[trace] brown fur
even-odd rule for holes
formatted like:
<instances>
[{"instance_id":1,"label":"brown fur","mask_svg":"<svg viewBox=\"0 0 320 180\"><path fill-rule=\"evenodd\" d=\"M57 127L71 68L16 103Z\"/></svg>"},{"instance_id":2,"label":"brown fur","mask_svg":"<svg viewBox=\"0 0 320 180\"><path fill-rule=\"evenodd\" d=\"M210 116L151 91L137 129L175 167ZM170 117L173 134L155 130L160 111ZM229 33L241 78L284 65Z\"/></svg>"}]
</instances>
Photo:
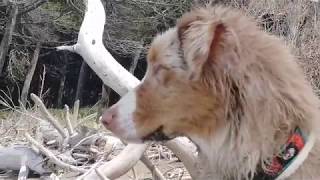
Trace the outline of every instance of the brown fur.
<instances>
[{"instance_id":1,"label":"brown fur","mask_svg":"<svg viewBox=\"0 0 320 180\"><path fill-rule=\"evenodd\" d=\"M162 126L165 135L171 136L184 135L190 137L206 155L209 160L209 165L216 179L250 179L258 167L268 163L268 159L276 154L297 125L307 132L319 129L318 101L289 51L280 40L260 30L252 20L236 10L220 7L206 7L192 10L181 18L176 27L166 34L158 36L153 42L148 54L148 71L143 82L137 89L137 108L134 114L134 120L137 131L141 137L146 136ZM316 144L308 158L290 179L320 179L319 141L317 139Z\"/></svg>"}]
</instances>

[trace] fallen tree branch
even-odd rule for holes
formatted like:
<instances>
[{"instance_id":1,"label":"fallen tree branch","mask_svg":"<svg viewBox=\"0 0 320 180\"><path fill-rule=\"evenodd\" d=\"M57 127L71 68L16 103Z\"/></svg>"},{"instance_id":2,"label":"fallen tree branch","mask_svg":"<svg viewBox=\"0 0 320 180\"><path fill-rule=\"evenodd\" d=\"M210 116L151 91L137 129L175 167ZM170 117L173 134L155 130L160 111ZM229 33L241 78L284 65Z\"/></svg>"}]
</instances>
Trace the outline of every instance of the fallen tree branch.
<instances>
[{"instance_id":1,"label":"fallen tree branch","mask_svg":"<svg viewBox=\"0 0 320 180\"><path fill-rule=\"evenodd\" d=\"M70 116L69 106L67 105L65 105L66 117L65 116L66 120L66 124L68 126L66 126L70 137L71 136L74 134L74 130L71 123Z\"/></svg>"},{"instance_id":2,"label":"fallen tree branch","mask_svg":"<svg viewBox=\"0 0 320 180\"><path fill-rule=\"evenodd\" d=\"M0 169L4 170L5 169L13 170L17 171L21 170L21 166L26 165L30 170L35 172L38 174L44 174L50 172L49 170L45 168L44 163L44 158L38 154L30 147L26 145L11 145L13 146L4 147L0 147Z\"/></svg>"},{"instance_id":3,"label":"fallen tree branch","mask_svg":"<svg viewBox=\"0 0 320 180\"><path fill-rule=\"evenodd\" d=\"M18 180L27 180L27 179L29 172L29 168L25 165L27 164L23 164L20 169L19 172L18 176Z\"/></svg>"},{"instance_id":4,"label":"fallen tree branch","mask_svg":"<svg viewBox=\"0 0 320 180\"><path fill-rule=\"evenodd\" d=\"M77 178L78 180L82 180L89 174L93 172L91 171L95 171L96 174L97 172L95 170L97 167L101 165L103 159L100 159L99 161L92 165L90 169L86 172ZM100 175L98 174L97 174L98 176Z\"/></svg>"},{"instance_id":5,"label":"fallen tree branch","mask_svg":"<svg viewBox=\"0 0 320 180\"><path fill-rule=\"evenodd\" d=\"M111 179L115 179L121 176L127 172L137 163L141 156L137 156L147 148L148 144L136 145L138 144L128 144L125 149L120 152L120 154L110 161L107 162L98 167L99 172L103 173L103 175ZM94 171L92 171L80 180L87 180L98 179L99 175Z\"/></svg>"},{"instance_id":6,"label":"fallen tree branch","mask_svg":"<svg viewBox=\"0 0 320 180\"><path fill-rule=\"evenodd\" d=\"M38 142L33 138L31 137L29 133L26 133L25 136L28 141L33 145L39 149L41 153L42 152L45 155L55 164L63 168L68 169L72 171L79 172L83 173L87 171L86 169L77 167L66 163L58 159L53 153Z\"/></svg>"},{"instance_id":7,"label":"fallen tree branch","mask_svg":"<svg viewBox=\"0 0 320 180\"><path fill-rule=\"evenodd\" d=\"M199 162L197 156L193 155L196 153L196 147L186 138L176 138L172 140L165 143L166 146L172 151L173 151L178 158L183 161L183 163L193 179L197 179L197 177L199 173L197 168L196 168Z\"/></svg>"},{"instance_id":8,"label":"fallen tree branch","mask_svg":"<svg viewBox=\"0 0 320 180\"><path fill-rule=\"evenodd\" d=\"M39 97L32 93L30 96L33 101L39 106L39 109L41 113L46 119L47 121L55 127L63 138L67 138L68 136L66 132L64 130L62 126L51 114L47 109Z\"/></svg>"},{"instance_id":9,"label":"fallen tree branch","mask_svg":"<svg viewBox=\"0 0 320 180\"><path fill-rule=\"evenodd\" d=\"M74 103L72 116L72 120L73 122L77 122L78 118L80 103L79 99L78 101L77 99Z\"/></svg>"},{"instance_id":10,"label":"fallen tree branch","mask_svg":"<svg viewBox=\"0 0 320 180\"><path fill-rule=\"evenodd\" d=\"M141 160L152 173L153 177L157 177L154 179L161 180L166 180L166 179L158 168L145 156L143 156L142 155Z\"/></svg>"},{"instance_id":11,"label":"fallen tree branch","mask_svg":"<svg viewBox=\"0 0 320 180\"><path fill-rule=\"evenodd\" d=\"M96 174L101 178L99 179L106 180L110 180L102 174L98 169L95 169Z\"/></svg>"}]
</instances>

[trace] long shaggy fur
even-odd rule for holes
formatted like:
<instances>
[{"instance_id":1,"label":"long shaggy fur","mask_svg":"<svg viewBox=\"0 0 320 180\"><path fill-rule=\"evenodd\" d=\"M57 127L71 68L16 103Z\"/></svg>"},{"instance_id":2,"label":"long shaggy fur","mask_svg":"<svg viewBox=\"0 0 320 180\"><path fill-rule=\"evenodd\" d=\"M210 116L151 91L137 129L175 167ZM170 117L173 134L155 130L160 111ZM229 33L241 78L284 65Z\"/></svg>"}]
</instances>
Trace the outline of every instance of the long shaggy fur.
<instances>
[{"instance_id":1,"label":"long shaggy fur","mask_svg":"<svg viewBox=\"0 0 320 180\"><path fill-rule=\"evenodd\" d=\"M144 81L134 90L135 107L129 107L125 97L115 106L119 112L129 112L115 117L122 120L113 123L114 131L121 136L144 140L154 136L155 132L162 135L152 139L175 137L181 135L189 137L205 155L204 159L211 173L211 177L203 176L198 179L234 180L252 179L259 170L266 168L272 158L279 153L282 146L296 127L300 127L305 133L315 132L318 137L319 126L319 102L287 47L281 40L259 29L252 19L237 10L223 7L212 7L208 6L194 9L187 13L178 21L177 26L156 37L152 43L148 55L148 68ZM308 157L294 174L289 178L295 180L313 180L320 179L320 144L318 138ZM135 126L121 126L120 122L129 122Z\"/></svg>"},{"instance_id":2,"label":"long shaggy fur","mask_svg":"<svg viewBox=\"0 0 320 180\"><path fill-rule=\"evenodd\" d=\"M195 17L203 23L221 22L230 30L232 47L235 43L235 52L225 52L215 59L215 63L206 63L203 68L202 80L209 88L213 90L215 95L222 97L221 104L224 108L226 125L221 132L226 133L220 137L225 141L217 146L217 137L213 138L211 142L206 140L202 143L208 146L205 151L209 157L213 174L219 174L218 179L251 179L254 175L258 168L264 168L271 158L279 152L281 147L289 136L293 129L298 126L308 133L319 129L319 120L318 99L313 93L303 74L289 51L280 40L258 29L254 22L237 10L220 7L207 7L194 10L181 19L186 22L183 18L191 19ZM316 171L320 167L319 140L316 144L308 158L294 175L289 179L320 179L320 173ZM197 51L203 41L195 42L197 38L193 38L191 43L185 46L184 52L191 53L185 57L192 57L194 52ZM194 25L195 31L189 29L187 33L193 37L201 37L203 33ZM220 46L228 48L230 42L222 40ZM238 56L232 61L227 58ZM230 55L224 53L236 53Z\"/></svg>"}]
</instances>

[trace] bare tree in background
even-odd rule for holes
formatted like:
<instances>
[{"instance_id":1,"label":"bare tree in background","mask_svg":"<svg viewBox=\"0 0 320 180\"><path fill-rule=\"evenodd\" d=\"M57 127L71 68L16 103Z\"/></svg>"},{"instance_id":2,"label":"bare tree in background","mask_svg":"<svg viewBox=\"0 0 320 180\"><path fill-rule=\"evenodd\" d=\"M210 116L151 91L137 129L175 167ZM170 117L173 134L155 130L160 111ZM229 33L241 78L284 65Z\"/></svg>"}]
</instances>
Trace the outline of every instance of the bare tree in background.
<instances>
[{"instance_id":1,"label":"bare tree in background","mask_svg":"<svg viewBox=\"0 0 320 180\"><path fill-rule=\"evenodd\" d=\"M63 51L62 59L64 63L64 64L60 71L61 72L60 77L60 84L58 92L57 105L59 107L61 107L63 103L62 102L65 86L66 76L67 70L68 58L65 51L64 53Z\"/></svg>"},{"instance_id":2,"label":"bare tree in background","mask_svg":"<svg viewBox=\"0 0 320 180\"><path fill-rule=\"evenodd\" d=\"M79 72L79 76L77 84L76 94L75 96L75 100L80 100L81 103L82 101L82 95L83 89L85 82L85 76L86 78L88 68L89 68L85 61L83 61L81 65L80 71Z\"/></svg>"},{"instance_id":3,"label":"bare tree in background","mask_svg":"<svg viewBox=\"0 0 320 180\"><path fill-rule=\"evenodd\" d=\"M14 4L11 5L11 10L9 18L9 20L6 25L5 32L2 39L0 46L0 76L2 73L3 69L8 51L11 43L12 39L13 32L15 28L17 16L18 14L18 7Z\"/></svg>"},{"instance_id":4,"label":"bare tree in background","mask_svg":"<svg viewBox=\"0 0 320 180\"><path fill-rule=\"evenodd\" d=\"M37 64L40 51L40 45L42 45L38 42L36 46L36 48L34 52L33 57L30 63L30 68L27 74L21 94L21 102L24 107L26 106L28 95L29 90L30 86L36 67Z\"/></svg>"}]
</instances>

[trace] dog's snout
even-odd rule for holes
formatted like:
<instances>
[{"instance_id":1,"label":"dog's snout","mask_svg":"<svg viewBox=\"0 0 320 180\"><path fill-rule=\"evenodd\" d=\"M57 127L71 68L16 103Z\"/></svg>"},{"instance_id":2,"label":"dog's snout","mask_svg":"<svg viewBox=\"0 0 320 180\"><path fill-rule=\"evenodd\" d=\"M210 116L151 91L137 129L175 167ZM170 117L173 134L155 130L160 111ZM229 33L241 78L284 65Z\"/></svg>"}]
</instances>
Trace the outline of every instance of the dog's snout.
<instances>
[{"instance_id":1,"label":"dog's snout","mask_svg":"<svg viewBox=\"0 0 320 180\"><path fill-rule=\"evenodd\" d=\"M116 120L117 116L117 108L114 106L111 107L104 112L101 118L101 121L103 125L107 127L110 126L111 123Z\"/></svg>"}]
</instances>

